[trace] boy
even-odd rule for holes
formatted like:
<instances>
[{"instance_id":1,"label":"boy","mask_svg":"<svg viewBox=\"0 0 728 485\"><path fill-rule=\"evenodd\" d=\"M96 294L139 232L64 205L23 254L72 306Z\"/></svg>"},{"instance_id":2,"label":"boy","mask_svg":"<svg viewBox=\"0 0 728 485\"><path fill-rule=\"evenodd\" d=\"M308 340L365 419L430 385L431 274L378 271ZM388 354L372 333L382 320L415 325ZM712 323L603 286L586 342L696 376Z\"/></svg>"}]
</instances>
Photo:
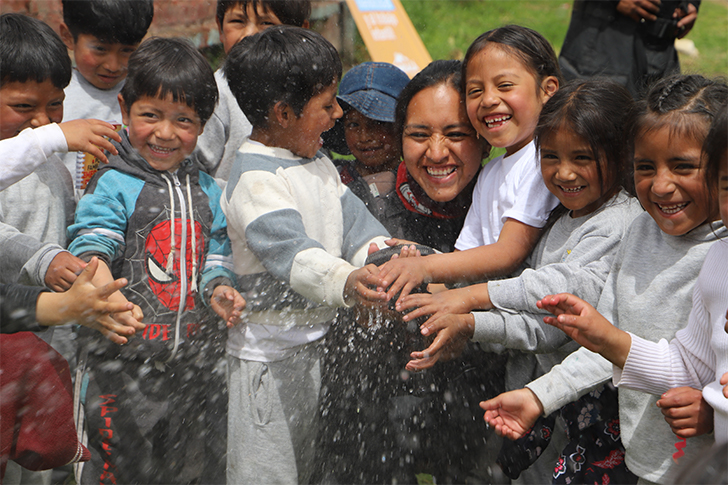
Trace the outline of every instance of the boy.
<instances>
[{"instance_id":1,"label":"boy","mask_svg":"<svg viewBox=\"0 0 728 485\"><path fill-rule=\"evenodd\" d=\"M241 39L259 32L271 26L284 24L307 28L311 9L310 0L217 0L216 21L225 54ZM220 101L199 140L197 151L203 167L207 172L226 181L238 149L251 131L251 125L243 113L230 90L221 68L214 74L220 94Z\"/></svg>"},{"instance_id":2,"label":"boy","mask_svg":"<svg viewBox=\"0 0 728 485\"><path fill-rule=\"evenodd\" d=\"M94 118L110 122L121 123L121 115L117 98L126 77L128 60L146 34L153 17L153 0L63 0L63 21L60 25L61 37L69 50L73 51L75 66L70 84L66 89L66 98L64 102L65 120ZM64 163L72 175L76 189L81 189L81 173L77 169L77 152L72 152L64 157Z\"/></svg>"},{"instance_id":3,"label":"boy","mask_svg":"<svg viewBox=\"0 0 728 485\"><path fill-rule=\"evenodd\" d=\"M119 153L95 174L77 208L75 223L69 227L70 251L85 260L98 255L100 261L94 282L98 287L122 276L130 281L125 291L112 294L109 301L131 301L143 307L146 329L122 347L111 346L83 327L79 332L79 368L85 360L88 383L84 412L89 433L89 447L96 452L80 473L80 483L218 483L224 480L222 463L216 471L215 462L224 456L224 434L216 434L215 414L224 415L224 382L215 376L215 338L223 334L217 330L217 319L209 317L200 304L208 304L231 326L245 306L242 297L230 286L235 274L226 269L231 262L225 219L219 205L221 191L211 177L199 171L192 155L198 135L215 107L217 95L213 73L203 56L188 41L154 38L144 42L130 58L128 78L118 97L126 130L117 148Z\"/></svg>"},{"instance_id":4,"label":"boy","mask_svg":"<svg viewBox=\"0 0 728 485\"><path fill-rule=\"evenodd\" d=\"M341 75L341 64L335 48L316 32L289 26L276 26L239 42L231 51L223 69L232 92L253 126L251 136L240 148L221 202L228 219L235 269L251 308L243 325L229 329L227 348L229 373L228 483L309 483L314 461L320 382L320 358L318 341L325 335L338 307L352 305L357 298L382 299L380 294L367 288L377 267L356 268L364 263L370 245L383 246L387 233L356 196L344 187L332 162L321 153L321 134L332 127L343 114L336 100L336 84Z\"/></svg>"},{"instance_id":5,"label":"boy","mask_svg":"<svg viewBox=\"0 0 728 485\"><path fill-rule=\"evenodd\" d=\"M391 64L379 62L365 62L353 68L344 75L340 84L337 99L344 110L344 117L336 123L342 128L346 146L346 151L355 157L354 161L342 160L338 161L338 169L343 183L361 199L373 215L391 232L396 231L398 227L389 227L387 219L387 198L396 197L395 190L396 172L401 160L401 146L394 129L394 123L396 99L400 92L409 83L409 78L402 70Z\"/></svg>"}]
</instances>

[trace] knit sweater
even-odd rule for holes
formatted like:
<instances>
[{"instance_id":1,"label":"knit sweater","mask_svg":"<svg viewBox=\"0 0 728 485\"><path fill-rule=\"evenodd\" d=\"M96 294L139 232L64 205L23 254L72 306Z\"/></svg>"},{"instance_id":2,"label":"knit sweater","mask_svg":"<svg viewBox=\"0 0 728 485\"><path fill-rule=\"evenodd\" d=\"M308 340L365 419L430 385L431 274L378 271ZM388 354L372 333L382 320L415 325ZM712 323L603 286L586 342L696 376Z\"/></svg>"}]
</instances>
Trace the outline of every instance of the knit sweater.
<instances>
[{"instance_id":1,"label":"knit sweater","mask_svg":"<svg viewBox=\"0 0 728 485\"><path fill-rule=\"evenodd\" d=\"M686 324L691 308L691 296L696 279L711 244L728 233L722 223L704 224L682 236L670 236L661 231L649 214L645 213L636 218L622 244L609 275L596 310L620 328L649 340L670 339ZM663 482L675 466L672 459L676 438L656 404L658 397L626 389L620 389L619 398L621 437L626 450L626 463L630 470L641 478L656 482ZM612 376L612 366L606 359L581 347L548 373L527 385L540 400L547 415L599 386ZM688 440L684 461L692 461L704 446L712 441L711 437L702 436Z\"/></svg>"},{"instance_id":2,"label":"knit sweater","mask_svg":"<svg viewBox=\"0 0 728 485\"><path fill-rule=\"evenodd\" d=\"M715 411L714 428L716 442L728 443L728 400L723 394L720 378L728 369L728 334L725 329L728 300L728 273L726 269L728 261L728 241L720 240L711 246L695 286L692 309L687 327L678 331L672 341L661 339L658 343L650 341L633 334L631 348L623 369L614 366L614 381L622 389L627 388L659 395L674 387L688 386L703 390L703 396Z\"/></svg>"}]
</instances>

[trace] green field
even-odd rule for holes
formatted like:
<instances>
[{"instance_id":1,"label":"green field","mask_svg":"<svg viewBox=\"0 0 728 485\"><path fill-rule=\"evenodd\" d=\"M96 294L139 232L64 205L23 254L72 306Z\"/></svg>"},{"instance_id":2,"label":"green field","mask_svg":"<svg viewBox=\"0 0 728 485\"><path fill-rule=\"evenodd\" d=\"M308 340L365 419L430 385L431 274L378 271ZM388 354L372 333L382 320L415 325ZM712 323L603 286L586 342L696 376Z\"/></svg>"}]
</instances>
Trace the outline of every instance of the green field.
<instances>
[{"instance_id":1,"label":"green field","mask_svg":"<svg viewBox=\"0 0 728 485\"><path fill-rule=\"evenodd\" d=\"M469 45L479 34L496 27L510 23L520 24L537 30L551 42L557 53L560 49L569 23L572 2L561 0L401 0L412 21L433 59L461 59ZM703 0L695 27L688 36L695 44L701 55L696 58L681 56L684 72L696 72L709 76L728 76L728 0Z\"/></svg>"}]
</instances>

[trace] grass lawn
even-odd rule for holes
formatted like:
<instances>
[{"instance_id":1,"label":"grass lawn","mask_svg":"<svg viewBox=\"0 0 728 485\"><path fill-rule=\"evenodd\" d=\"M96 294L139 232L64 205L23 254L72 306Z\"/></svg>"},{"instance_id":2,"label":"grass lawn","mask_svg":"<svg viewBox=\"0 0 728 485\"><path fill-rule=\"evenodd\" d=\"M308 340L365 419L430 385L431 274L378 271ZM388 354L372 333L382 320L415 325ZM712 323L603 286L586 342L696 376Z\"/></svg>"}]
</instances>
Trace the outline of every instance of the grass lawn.
<instances>
[{"instance_id":1,"label":"grass lawn","mask_svg":"<svg viewBox=\"0 0 728 485\"><path fill-rule=\"evenodd\" d=\"M483 32L509 23L515 23L529 27L539 32L552 43L558 54L569 24L572 2L561 0L401 0L402 3L433 59L461 59L471 42ZM684 72L695 72L710 76L728 76L728 0L703 0L695 27L688 37L694 41L700 53L698 58L680 56Z\"/></svg>"}]
</instances>

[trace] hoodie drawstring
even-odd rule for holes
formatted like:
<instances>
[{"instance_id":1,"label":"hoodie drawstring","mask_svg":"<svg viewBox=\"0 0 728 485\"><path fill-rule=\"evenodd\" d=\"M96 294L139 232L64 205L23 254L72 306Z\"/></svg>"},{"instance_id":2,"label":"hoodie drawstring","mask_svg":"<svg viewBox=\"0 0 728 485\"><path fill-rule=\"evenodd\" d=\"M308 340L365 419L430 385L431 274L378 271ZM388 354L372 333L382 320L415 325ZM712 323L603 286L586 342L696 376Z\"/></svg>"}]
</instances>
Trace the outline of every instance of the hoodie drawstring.
<instances>
[{"instance_id":1,"label":"hoodie drawstring","mask_svg":"<svg viewBox=\"0 0 728 485\"><path fill-rule=\"evenodd\" d=\"M189 173L186 176L186 187L189 211L189 216L192 234L191 233L192 255L192 275L191 292L196 293L198 290L197 278L198 274L198 261L196 253L196 237L194 213L192 202Z\"/></svg>"},{"instance_id":2,"label":"hoodie drawstring","mask_svg":"<svg viewBox=\"0 0 728 485\"><path fill-rule=\"evenodd\" d=\"M165 270L167 274L172 274L173 270L173 261L176 247L175 244L175 228L174 219L175 211L174 192L171 181L167 177L163 177L167 183L169 191L171 211L170 214L171 247L168 256L166 264Z\"/></svg>"}]
</instances>

